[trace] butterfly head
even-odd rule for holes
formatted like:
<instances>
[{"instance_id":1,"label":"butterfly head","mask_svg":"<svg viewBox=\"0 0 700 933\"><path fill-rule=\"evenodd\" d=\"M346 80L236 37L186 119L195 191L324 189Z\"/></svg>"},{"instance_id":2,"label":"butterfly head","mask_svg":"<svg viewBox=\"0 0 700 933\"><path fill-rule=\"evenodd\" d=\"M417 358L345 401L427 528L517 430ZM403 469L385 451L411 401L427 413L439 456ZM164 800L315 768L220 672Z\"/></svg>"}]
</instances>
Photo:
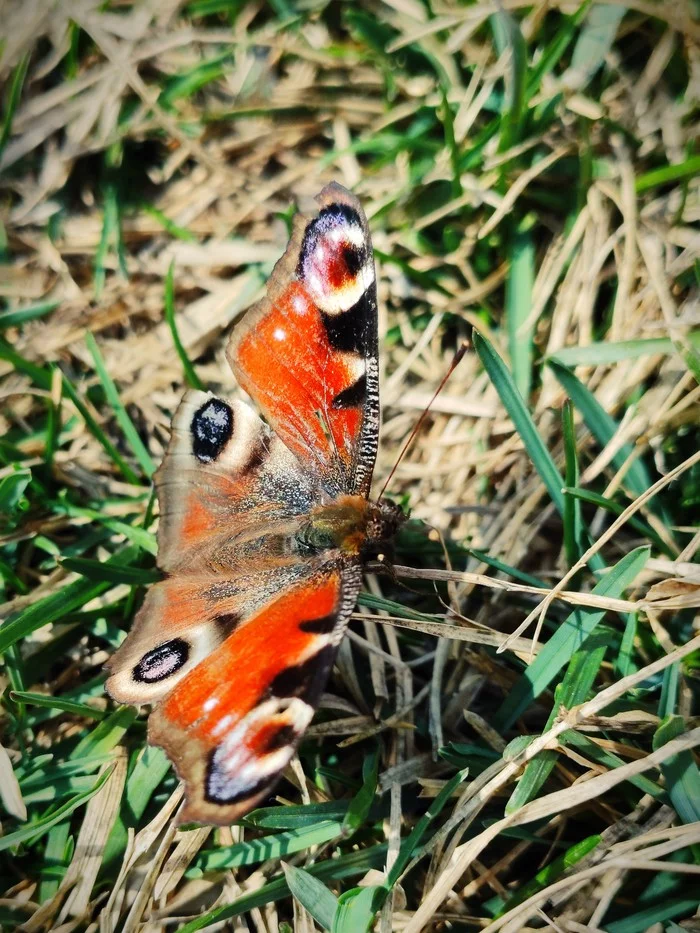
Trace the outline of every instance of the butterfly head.
<instances>
[{"instance_id":1,"label":"butterfly head","mask_svg":"<svg viewBox=\"0 0 700 933\"><path fill-rule=\"evenodd\" d=\"M407 515L399 504L387 498L382 498L377 501L370 503L371 515L368 525L368 538L379 542L393 539L400 527L407 520Z\"/></svg>"},{"instance_id":2,"label":"butterfly head","mask_svg":"<svg viewBox=\"0 0 700 933\"><path fill-rule=\"evenodd\" d=\"M401 525L406 521L407 517L401 506L390 499L382 498L377 501L368 503L370 511L367 525L366 540L363 545L361 555L364 561L376 558L383 554L391 554L393 550L393 541Z\"/></svg>"}]
</instances>

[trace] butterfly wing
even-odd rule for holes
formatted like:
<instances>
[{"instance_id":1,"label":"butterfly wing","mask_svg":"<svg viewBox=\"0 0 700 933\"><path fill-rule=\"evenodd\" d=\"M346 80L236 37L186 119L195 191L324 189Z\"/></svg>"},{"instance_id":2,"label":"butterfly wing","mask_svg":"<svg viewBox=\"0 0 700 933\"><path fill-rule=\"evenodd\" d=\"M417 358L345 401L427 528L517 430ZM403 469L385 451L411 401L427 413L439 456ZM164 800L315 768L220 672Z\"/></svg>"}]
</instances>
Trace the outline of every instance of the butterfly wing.
<instances>
[{"instance_id":1,"label":"butterfly wing","mask_svg":"<svg viewBox=\"0 0 700 933\"><path fill-rule=\"evenodd\" d=\"M226 353L239 383L255 401L278 436L307 469L318 475L332 496L345 492L368 495L377 450L379 410L377 344L377 305L374 260L366 218L357 198L333 182L318 195L320 210L313 220L297 215L289 246L274 270L265 297L234 330Z\"/></svg>"},{"instance_id":2,"label":"butterfly wing","mask_svg":"<svg viewBox=\"0 0 700 933\"><path fill-rule=\"evenodd\" d=\"M120 703L153 703L159 700L249 616L285 586L293 585L313 570L313 565L290 551L290 540L318 497L318 488L293 456L248 405L239 401L229 402L207 393L188 391L173 419L173 430L164 461L155 478L161 513L158 535L158 563L171 576L151 587L128 638L110 660L107 691Z\"/></svg>"},{"instance_id":3,"label":"butterfly wing","mask_svg":"<svg viewBox=\"0 0 700 933\"><path fill-rule=\"evenodd\" d=\"M348 618L355 605L361 577L359 564L347 564L338 556L295 585L287 587L239 627L177 685L149 719L149 741L166 749L187 789L187 803L179 819L226 825L242 816L269 793L290 760L319 700Z\"/></svg>"},{"instance_id":4,"label":"butterfly wing","mask_svg":"<svg viewBox=\"0 0 700 933\"><path fill-rule=\"evenodd\" d=\"M298 460L250 407L242 401L228 401L200 391L188 391L174 416L171 438L165 458L155 477L160 509L158 540L158 564L164 571L181 574L201 571L238 570L257 561L261 546L268 555L275 548L273 539L276 532L278 549L283 545L281 536L298 524L298 517L308 514L319 495L318 482L305 471Z\"/></svg>"}]
</instances>

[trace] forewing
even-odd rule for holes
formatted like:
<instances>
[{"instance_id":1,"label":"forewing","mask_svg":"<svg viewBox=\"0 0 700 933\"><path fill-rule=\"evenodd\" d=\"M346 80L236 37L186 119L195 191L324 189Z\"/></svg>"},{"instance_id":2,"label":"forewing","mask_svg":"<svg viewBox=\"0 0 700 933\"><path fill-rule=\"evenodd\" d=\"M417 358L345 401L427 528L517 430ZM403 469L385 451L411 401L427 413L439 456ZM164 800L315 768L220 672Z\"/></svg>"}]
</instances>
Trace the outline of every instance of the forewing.
<instances>
[{"instance_id":1,"label":"forewing","mask_svg":"<svg viewBox=\"0 0 700 933\"><path fill-rule=\"evenodd\" d=\"M378 419L377 305L374 260L367 222L360 203L351 193L333 182L318 195L320 210L314 219L297 216L288 249L273 271L265 298L235 328L226 353L240 385L253 397L277 435L305 466L319 476L329 493L368 493L377 449Z\"/></svg>"},{"instance_id":2,"label":"forewing","mask_svg":"<svg viewBox=\"0 0 700 933\"><path fill-rule=\"evenodd\" d=\"M360 586L360 567L337 560L294 586L288 587L230 634L225 641L184 677L149 718L149 741L165 748L186 788L186 805L180 819L227 825L243 815L268 794L291 759L319 701Z\"/></svg>"}]
</instances>

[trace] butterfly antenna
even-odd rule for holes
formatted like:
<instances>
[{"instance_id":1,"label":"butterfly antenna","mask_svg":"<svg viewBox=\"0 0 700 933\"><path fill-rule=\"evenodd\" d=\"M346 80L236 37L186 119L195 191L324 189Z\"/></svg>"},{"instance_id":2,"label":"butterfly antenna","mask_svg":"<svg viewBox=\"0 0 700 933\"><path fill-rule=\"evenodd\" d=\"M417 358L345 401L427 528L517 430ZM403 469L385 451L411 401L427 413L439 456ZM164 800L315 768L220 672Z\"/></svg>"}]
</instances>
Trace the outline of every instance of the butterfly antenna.
<instances>
[{"instance_id":1,"label":"butterfly antenna","mask_svg":"<svg viewBox=\"0 0 700 933\"><path fill-rule=\"evenodd\" d=\"M464 341L456 352L449 367L428 404L422 412L409 435L381 490L379 498L382 498L399 465L413 441L419 432L426 417L437 397L469 348L469 341Z\"/></svg>"}]
</instances>

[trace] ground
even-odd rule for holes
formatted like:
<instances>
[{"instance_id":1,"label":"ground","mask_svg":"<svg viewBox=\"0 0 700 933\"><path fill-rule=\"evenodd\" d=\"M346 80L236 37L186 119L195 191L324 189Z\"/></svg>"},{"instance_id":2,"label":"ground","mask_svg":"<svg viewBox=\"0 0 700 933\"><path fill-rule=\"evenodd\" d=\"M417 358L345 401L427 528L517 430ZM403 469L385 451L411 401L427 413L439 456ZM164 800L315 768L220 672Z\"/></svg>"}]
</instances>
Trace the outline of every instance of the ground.
<instances>
[{"instance_id":1,"label":"ground","mask_svg":"<svg viewBox=\"0 0 700 933\"><path fill-rule=\"evenodd\" d=\"M0 25L2 249L0 272L0 650L2 657L0 919L3 929L336 931L604 930L610 933L698 930L700 854L698 744L700 431L699 169L700 28L692 2L538 3L317 2L214 0L6 0ZM175 824L181 792L165 756L145 743L145 713L106 699L104 663L124 637L155 570L157 508L150 487L178 401L189 383L236 395L224 354L229 329L258 296L288 237L290 216L333 178L357 193L368 215L377 260L383 421L375 487L380 490L406 438L465 340L468 352L433 405L387 491L412 513L397 542L394 573L369 575L320 709L277 795L245 822L222 830Z\"/></svg>"}]
</instances>

